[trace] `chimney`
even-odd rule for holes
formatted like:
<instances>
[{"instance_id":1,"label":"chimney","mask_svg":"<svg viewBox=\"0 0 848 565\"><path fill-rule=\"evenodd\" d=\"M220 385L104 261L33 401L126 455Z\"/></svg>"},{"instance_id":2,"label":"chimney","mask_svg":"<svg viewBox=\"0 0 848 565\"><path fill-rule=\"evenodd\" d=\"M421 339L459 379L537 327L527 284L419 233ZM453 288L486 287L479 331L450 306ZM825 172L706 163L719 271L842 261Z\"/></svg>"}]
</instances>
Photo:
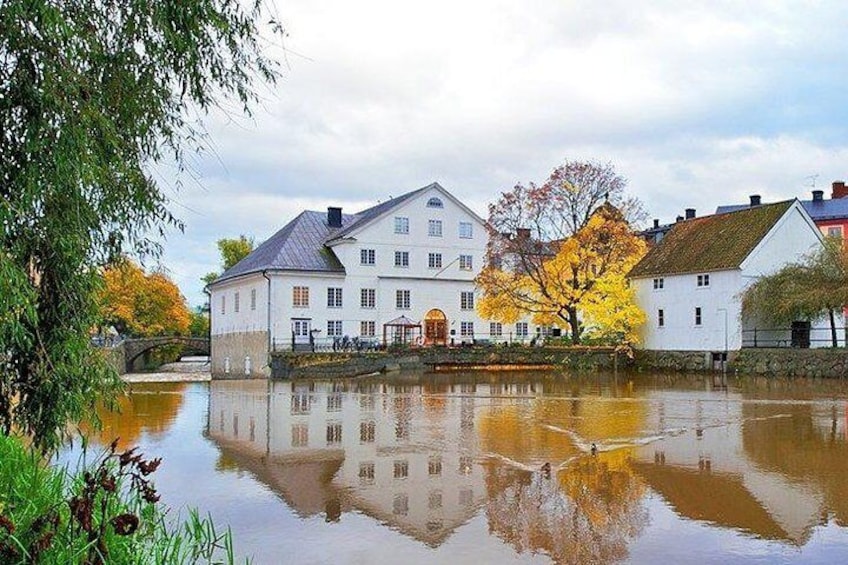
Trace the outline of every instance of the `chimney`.
<instances>
[{"instance_id":1,"label":"chimney","mask_svg":"<svg viewBox=\"0 0 848 565\"><path fill-rule=\"evenodd\" d=\"M676 222L680 222L684 220L684 217L679 215L676 218Z\"/></svg>"},{"instance_id":2,"label":"chimney","mask_svg":"<svg viewBox=\"0 0 848 565\"><path fill-rule=\"evenodd\" d=\"M757 194L753 195L750 195L750 207L760 206L761 202L761 196Z\"/></svg>"},{"instance_id":3,"label":"chimney","mask_svg":"<svg viewBox=\"0 0 848 565\"><path fill-rule=\"evenodd\" d=\"M814 202L819 202L823 201L823 196L824 192L821 190L813 190L812 193L812 197ZM835 185L836 183L834 183L834 195L836 190ZM836 196L833 197L836 198Z\"/></svg>"},{"instance_id":4,"label":"chimney","mask_svg":"<svg viewBox=\"0 0 848 565\"><path fill-rule=\"evenodd\" d=\"M527 240L530 239L531 231L529 228L517 228L516 233L517 239L523 240Z\"/></svg>"},{"instance_id":5,"label":"chimney","mask_svg":"<svg viewBox=\"0 0 848 565\"><path fill-rule=\"evenodd\" d=\"M332 228L340 228L342 225L342 208L338 207L327 207L327 216L328 226Z\"/></svg>"},{"instance_id":6,"label":"chimney","mask_svg":"<svg viewBox=\"0 0 848 565\"><path fill-rule=\"evenodd\" d=\"M653 222L653 228L655 229L659 228L659 219L654 219Z\"/></svg>"},{"instance_id":7,"label":"chimney","mask_svg":"<svg viewBox=\"0 0 848 565\"><path fill-rule=\"evenodd\" d=\"M831 199L837 199L842 198L848 196L848 187L847 189L844 181L834 181L832 184L832 194Z\"/></svg>"},{"instance_id":8,"label":"chimney","mask_svg":"<svg viewBox=\"0 0 848 565\"><path fill-rule=\"evenodd\" d=\"M696 210L691 208L689 208L685 210L685 217L687 220L696 218Z\"/></svg>"}]
</instances>

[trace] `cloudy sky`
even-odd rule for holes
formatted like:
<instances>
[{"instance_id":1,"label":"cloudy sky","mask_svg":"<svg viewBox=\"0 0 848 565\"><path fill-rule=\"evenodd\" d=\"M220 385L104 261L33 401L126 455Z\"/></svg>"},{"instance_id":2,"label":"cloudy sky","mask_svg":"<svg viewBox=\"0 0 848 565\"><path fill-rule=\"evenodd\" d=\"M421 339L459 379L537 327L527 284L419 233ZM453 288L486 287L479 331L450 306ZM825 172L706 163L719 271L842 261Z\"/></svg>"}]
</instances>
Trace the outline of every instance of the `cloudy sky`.
<instances>
[{"instance_id":1,"label":"cloudy sky","mask_svg":"<svg viewBox=\"0 0 848 565\"><path fill-rule=\"evenodd\" d=\"M813 184L828 191L831 181L848 177L848 109L843 92L848 71L848 5L840 2L667 2L528 0L507 2L466 0L407 2L375 0L277 0L276 8L289 34L285 41L284 77L275 88L261 90L263 101L251 120L224 111L207 117L211 151L193 161L194 173L173 196L173 209L186 223L185 234L171 234L162 261L193 306L204 302L199 277L218 267L217 239L245 234L264 240L302 210L338 205L350 213L436 180L485 217L486 204L518 182L541 181L564 159L610 161L629 182L628 191L642 199L651 216L670 222L688 206L705 215L721 204L746 201L749 194L760 193L764 200L808 196Z\"/></svg>"}]
</instances>

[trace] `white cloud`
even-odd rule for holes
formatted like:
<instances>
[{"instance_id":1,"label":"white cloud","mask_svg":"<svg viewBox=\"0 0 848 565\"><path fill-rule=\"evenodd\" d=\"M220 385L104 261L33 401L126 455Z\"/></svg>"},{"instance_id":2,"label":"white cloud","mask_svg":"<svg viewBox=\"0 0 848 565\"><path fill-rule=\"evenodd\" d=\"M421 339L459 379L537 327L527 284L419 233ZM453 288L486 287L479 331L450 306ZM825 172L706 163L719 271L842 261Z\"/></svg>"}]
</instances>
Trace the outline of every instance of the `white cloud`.
<instances>
[{"instance_id":1,"label":"white cloud","mask_svg":"<svg viewBox=\"0 0 848 565\"><path fill-rule=\"evenodd\" d=\"M837 3L815 4L764 2L568 2L533 0L527 2L434 0L424 3L378 1L292 0L277 8L289 31L286 75L251 120L218 112L207 120L215 155L198 161L199 185L189 181L177 199L190 209L174 208L187 222L186 235L169 239L165 261L184 274L178 282L194 304L202 300L196 277L217 267L216 239L245 233L264 239L301 210L339 204L351 211L437 180L483 215L486 203L517 182L540 181L564 158L612 161L654 216L671 220L686 207L696 207L701 215L723 203L744 201L753 190L767 199L806 195L809 175L817 174L820 187L845 174L847 113L840 95L847 69L840 26L848 10Z\"/></svg>"}]
</instances>

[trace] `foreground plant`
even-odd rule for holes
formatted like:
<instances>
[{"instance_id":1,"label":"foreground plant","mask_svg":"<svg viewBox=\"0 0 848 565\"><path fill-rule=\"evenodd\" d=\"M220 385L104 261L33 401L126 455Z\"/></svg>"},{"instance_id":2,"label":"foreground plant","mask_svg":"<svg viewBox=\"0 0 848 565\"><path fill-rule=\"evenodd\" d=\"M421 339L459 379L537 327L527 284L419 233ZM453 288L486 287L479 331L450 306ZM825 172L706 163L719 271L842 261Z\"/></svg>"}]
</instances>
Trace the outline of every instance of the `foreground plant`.
<instances>
[{"instance_id":1,"label":"foreground plant","mask_svg":"<svg viewBox=\"0 0 848 565\"><path fill-rule=\"evenodd\" d=\"M198 116L228 100L246 113L257 97L253 87L256 82L273 82L277 75L274 65L261 51L260 27L271 19L270 33L281 31L271 14L263 13L263 0L3 0L0 4L0 432L9 434L13 429L32 437L37 447L47 453L61 444L67 424L90 416L99 397L118 386L117 378L89 346L88 332L99 321L95 295L100 285L101 268L126 252L155 253L167 227L182 227L168 210L170 186L162 188L156 181L153 170L158 163L180 172L185 166L185 152L203 148L204 133Z\"/></svg>"},{"instance_id":2,"label":"foreground plant","mask_svg":"<svg viewBox=\"0 0 848 565\"><path fill-rule=\"evenodd\" d=\"M147 459L133 448L118 454L115 441L94 466L72 477L67 471L47 466L15 438L0 437L0 562L96 565L111 563L158 564L207 563L234 563L234 556L230 531L218 532L209 518L203 519L193 510L182 524L170 524L151 477L161 463L161 459Z\"/></svg>"}]
</instances>

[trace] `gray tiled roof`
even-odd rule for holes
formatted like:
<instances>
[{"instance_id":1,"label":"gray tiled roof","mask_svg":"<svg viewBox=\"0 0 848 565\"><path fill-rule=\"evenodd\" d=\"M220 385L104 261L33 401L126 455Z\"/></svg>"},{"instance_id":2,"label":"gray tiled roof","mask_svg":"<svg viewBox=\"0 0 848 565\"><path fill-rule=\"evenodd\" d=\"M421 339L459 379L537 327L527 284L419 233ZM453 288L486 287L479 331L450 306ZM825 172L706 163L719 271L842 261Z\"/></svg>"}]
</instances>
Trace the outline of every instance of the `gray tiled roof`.
<instances>
[{"instance_id":1,"label":"gray tiled roof","mask_svg":"<svg viewBox=\"0 0 848 565\"><path fill-rule=\"evenodd\" d=\"M241 261L223 273L215 282L216 283L242 275L269 270L294 270L344 273L344 268L332 250L324 246L325 241L358 220L358 215L342 215L342 228L332 228L328 225L326 212L304 211L254 250Z\"/></svg>"},{"instance_id":2,"label":"gray tiled roof","mask_svg":"<svg viewBox=\"0 0 848 565\"><path fill-rule=\"evenodd\" d=\"M332 228L328 225L326 212L304 211L271 237L260 245L241 261L223 273L212 285L238 276L270 270L285 270L319 272L335 272L344 273L345 269L332 250L326 243L343 238L357 228L364 225L428 189L436 187L441 188L436 182L432 184L391 199L352 215L348 214L342 215L342 228Z\"/></svg>"},{"instance_id":3,"label":"gray tiled roof","mask_svg":"<svg viewBox=\"0 0 848 565\"><path fill-rule=\"evenodd\" d=\"M824 199L819 201L809 200L799 201L806 211L815 222L829 220L848 218L848 198L841 198L839 199ZM716 215L748 208L748 205L727 205L716 208Z\"/></svg>"}]
</instances>

